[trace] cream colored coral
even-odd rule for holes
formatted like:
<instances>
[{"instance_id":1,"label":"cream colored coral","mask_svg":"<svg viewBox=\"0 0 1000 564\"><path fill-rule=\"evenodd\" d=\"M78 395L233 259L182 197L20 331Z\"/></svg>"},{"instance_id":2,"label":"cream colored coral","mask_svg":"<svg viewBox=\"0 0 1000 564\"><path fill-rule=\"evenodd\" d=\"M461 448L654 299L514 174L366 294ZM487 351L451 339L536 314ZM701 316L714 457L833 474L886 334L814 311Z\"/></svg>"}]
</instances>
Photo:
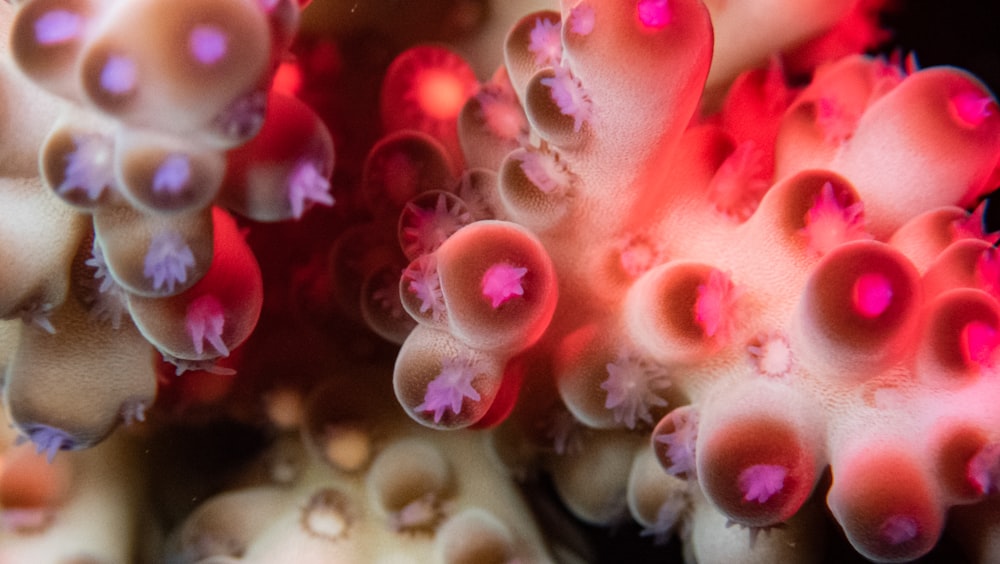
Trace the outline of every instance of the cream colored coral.
<instances>
[{"instance_id":1,"label":"cream colored coral","mask_svg":"<svg viewBox=\"0 0 1000 564\"><path fill-rule=\"evenodd\" d=\"M268 563L289 562L430 562L454 564L462 562L551 562L547 546L513 483L491 455L488 435L469 431L438 434L375 405L353 420L342 421L336 406L356 396L362 405L373 404L374 390L384 389L378 378L389 375L382 369L366 374L370 383L348 383L343 372L323 390L313 391L318 402L306 400L308 425L299 429L300 437L286 435L279 441L296 452L292 472L283 472L207 501L175 532L171 552L182 563L227 556L223 561ZM359 464L342 465L343 456L330 451L349 447L330 435L315 434L324 418L365 434L371 442L371 456Z\"/></svg>"}]
</instances>

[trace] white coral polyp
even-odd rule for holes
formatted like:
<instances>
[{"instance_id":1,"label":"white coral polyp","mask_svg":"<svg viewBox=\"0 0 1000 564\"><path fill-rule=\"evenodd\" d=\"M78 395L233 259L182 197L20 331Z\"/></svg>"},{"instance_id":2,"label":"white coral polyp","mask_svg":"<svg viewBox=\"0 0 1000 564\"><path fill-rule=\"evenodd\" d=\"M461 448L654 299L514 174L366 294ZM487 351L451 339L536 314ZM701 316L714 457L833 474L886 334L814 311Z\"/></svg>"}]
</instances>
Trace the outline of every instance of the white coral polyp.
<instances>
[{"instance_id":1,"label":"white coral polyp","mask_svg":"<svg viewBox=\"0 0 1000 564\"><path fill-rule=\"evenodd\" d=\"M661 368L647 361L630 354L622 354L614 361L606 365L608 378L599 386L608 393L604 406L612 411L616 422L623 423L628 429L634 429L639 422L652 423L651 409L655 407L663 407L667 405L667 401L659 395L660 391L670 386L667 376Z\"/></svg>"},{"instance_id":2,"label":"white coral polyp","mask_svg":"<svg viewBox=\"0 0 1000 564\"><path fill-rule=\"evenodd\" d=\"M187 280L189 269L194 267L195 263L193 252L177 231L167 230L156 234L151 241L144 262L144 276L152 281L153 287L156 291L164 290L169 293L173 292L177 284L184 284Z\"/></svg>"},{"instance_id":3,"label":"white coral polyp","mask_svg":"<svg viewBox=\"0 0 1000 564\"><path fill-rule=\"evenodd\" d=\"M438 423L449 409L456 416L461 413L464 401L468 399L474 402L480 400L480 393L471 385L478 374L474 364L470 359L455 357L443 360L440 373L428 384L423 402L414 409L419 412L433 412L434 423Z\"/></svg>"},{"instance_id":4,"label":"white coral polyp","mask_svg":"<svg viewBox=\"0 0 1000 564\"><path fill-rule=\"evenodd\" d=\"M79 190L83 191L91 201L96 201L106 188L114 186L114 173L113 162L114 144L110 138L96 133L75 134L72 139L76 149L69 154L63 180L55 189L57 193L64 195L72 191Z\"/></svg>"}]
</instances>

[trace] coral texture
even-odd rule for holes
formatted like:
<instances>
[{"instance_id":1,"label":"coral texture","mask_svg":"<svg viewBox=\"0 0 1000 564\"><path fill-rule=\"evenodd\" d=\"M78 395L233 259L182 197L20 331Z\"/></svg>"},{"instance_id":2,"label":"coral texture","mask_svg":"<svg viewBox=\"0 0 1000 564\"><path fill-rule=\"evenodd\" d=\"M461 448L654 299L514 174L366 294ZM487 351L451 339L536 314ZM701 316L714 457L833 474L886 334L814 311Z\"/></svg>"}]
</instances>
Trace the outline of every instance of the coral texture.
<instances>
[{"instance_id":1,"label":"coral texture","mask_svg":"<svg viewBox=\"0 0 1000 564\"><path fill-rule=\"evenodd\" d=\"M699 533L698 505L708 503L730 522L757 531L792 521L809 499L828 486L827 505L854 548L871 560L894 561L918 558L936 545L949 508L982 499L998 422L989 406L997 394L994 358L997 311L991 240L967 211L991 188L1000 152L1000 116L995 98L977 79L957 69L898 67L884 60L853 55L819 68L809 85L791 92L776 68L763 80L738 81L718 114L692 121L712 58L710 14L699 2L608 2L585 0L522 18L505 43L506 70L480 91L511 90L524 111L526 127L511 136L488 118L486 94L474 97L458 120L465 161L497 172L495 184L477 191L495 219L468 224L406 269L436 281L431 312L409 310L419 324L403 343L394 374L397 397L414 419L435 427L493 426L506 414L530 436L531 424L567 410L581 427L621 439L591 439L570 452L547 455L539 437L539 457L568 505L583 520L609 525L627 501L619 492L658 489L629 500L633 517L648 528L666 530L681 521L695 559L714 561ZM634 466L593 479L595 458L641 459L651 449L665 470L659 479ZM485 280L492 268L518 267L518 288L501 306ZM458 362L475 368L447 407L432 402ZM504 236L478 234L499 225L527 230L535 241L523 259ZM400 288L404 305L424 296L406 273ZM755 551L786 542L777 534L756 541ZM750 132L743 122L760 109L762 124ZM537 325L522 321L527 307L539 312ZM519 389L522 400L512 407L505 388ZM642 66L608 65L608 60L643 60ZM726 43L715 40L721 58L728 60ZM475 255L457 252L475 239ZM729 37L723 18L715 20L723 38ZM524 339L492 341L512 331ZM646 435L645 447L624 437ZM549 291L554 270L559 295ZM592 481L581 483L582 464ZM833 486L822 485L828 468Z\"/></svg>"},{"instance_id":2,"label":"coral texture","mask_svg":"<svg viewBox=\"0 0 1000 564\"><path fill-rule=\"evenodd\" d=\"M987 562L999 559L996 494L1000 488L1000 253L984 222L987 196L1000 182L1000 107L987 85L958 67L919 65L915 56L862 54L890 35L879 27L884 0L418 0L407 2L260 0L17 0L0 3L0 288L0 357L3 409L11 430L0 435L0 562L553 562L638 561L625 547L689 562L815 562L838 557L897 563L931 557ZM611 527L621 547L599 550L592 540Z\"/></svg>"}]
</instances>

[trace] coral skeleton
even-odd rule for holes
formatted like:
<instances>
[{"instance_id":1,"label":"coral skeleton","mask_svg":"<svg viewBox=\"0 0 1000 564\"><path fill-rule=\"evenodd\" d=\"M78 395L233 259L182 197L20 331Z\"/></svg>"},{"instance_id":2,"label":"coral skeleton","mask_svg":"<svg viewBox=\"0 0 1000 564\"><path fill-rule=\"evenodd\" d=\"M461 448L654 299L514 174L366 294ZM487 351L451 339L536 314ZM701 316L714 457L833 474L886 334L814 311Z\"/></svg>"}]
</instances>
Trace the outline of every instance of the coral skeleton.
<instances>
[{"instance_id":1,"label":"coral skeleton","mask_svg":"<svg viewBox=\"0 0 1000 564\"><path fill-rule=\"evenodd\" d=\"M0 3L0 392L7 424L0 435L0 562L344 563L806 562L859 559L878 562L1000 560L1000 263L990 193L1000 185L1000 104L983 80L955 66L919 66L913 53L873 54L893 33L881 26L901 3L878 0L419 0L404 2L275 0L19 0ZM619 531L599 543L578 526Z\"/></svg>"}]
</instances>

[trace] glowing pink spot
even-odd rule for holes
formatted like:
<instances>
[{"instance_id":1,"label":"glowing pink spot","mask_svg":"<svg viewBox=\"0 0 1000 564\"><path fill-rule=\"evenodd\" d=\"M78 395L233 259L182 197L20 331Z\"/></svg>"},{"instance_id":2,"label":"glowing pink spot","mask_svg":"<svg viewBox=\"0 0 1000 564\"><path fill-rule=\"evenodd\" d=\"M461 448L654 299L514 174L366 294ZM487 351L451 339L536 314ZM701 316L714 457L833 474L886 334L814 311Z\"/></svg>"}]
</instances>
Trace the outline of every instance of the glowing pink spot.
<instances>
[{"instance_id":1,"label":"glowing pink spot","mask_svg":"<svg viewBox=\"0 0 1000 564\"><path fill-rule=\"evenodd\" d=\"M101 71L100 80L101 87L110 93L119 95L126 94L135 88L137 80L137 69L135 63L130 59L124 56L114 55L109 57Z\"/></svg>"},{"instance_id":2,"label":"glowing pink spot","mask_svg":"<svg viewBox=\"0 0 1000 564\"><path fill-rule=\"evenodd\" d=\"M852 298L854 310L863 317L874 318L883 314L890 305L893 297L893 289L890 281L884 274L873 272L861 274L856 280L853 287Z\"/></svg>"},{"instance_id":3,"label":"glowing pink spot","mask_svg":"<svg viewBox=\"0 0 1000 564\"><path fill-rule=\"evenodd\" d=\"M640 0L637 5L637 12L640 22L649 29L661 29L670 23L672 18L672 14L667 0Z\"/></svg>"},{"instance_id":4,"label":"glowing pink spot","mask_svg":"<svg viewBox=\"0 0 1000 564\"><path fill-rule=\"evenodd\" d=\"M719 270L713 270L709 275L705 283L697 287L697 297L694 307L694 314L695 320L701 327L707 337L724 336L731 319L738 293L729 277Z\"/></svg>"},{"instance_id":5,"label":"glowing pink spot","mask_svg":"<svg viewBox=\"0 0 1000 564\"><path fill-rule=\"evenodd\" d=\"M50 45L67 42L78 37L82 27L83 20L80 15L64 10L51 10L36 20L34 27L36 40L43 45Z\"/></svg>"},{"instance_id":6,"label":"glowing pink spot","mask_svg":"<svg viewBox=\"0 0 1000 564\"><path fill-rule=\"evenodd\" d=\"M272 89L289 95L294 96L301 90L304 81L303 72L300 66L294 62L283 62L276 70L272 80Z\"/></svg>"},{"instance_id":7,"label":"glowing pink spot","mask_svg":"<svg viewBox=\"0 0 1000 564\"><path fill-rule=\"evenodd\" d=\"M188 46L191 54L201 63L207 65L215 64L225 56L228 50L228 38L226 34L217 27L208 25L201 25L195 27L190 33Z\"/></svg>"},{"instance_id":8,"label":"glowing pink spot","mask_svg":"<svg viewBox=\"0 0 1000 564\"><path fill-rule=\"evenodd\" d=\"M745 501L753 501L759 503L765 503L773 496L782 490L788 471L784 466L777 465L757 464L745 468L739 475L737 481Z\"/></svg>"},{"instance_id":9,"label":"glowing pink spot","mask_svg":"<svg viewBox=\"0 0 1000 564\"><path fill-rule=\"evenodd\" d=\"M952 97L951 102L955 115L959 119L961 123L969 127L977 127L987 118L992 114L991 108L992 100L990 96L974 92L962 92Z\"/></svg>"},{"instance_id":10,"label":"glowing pink spot","mask_svg":"<svg viewBox=\"0 0 1000 564\"><path fill-rule=\"evenodd\" d=\"M987 365L997 344L997 329L986 323L981 321L972 321L963 327L960 336L960 340L963 356L967 362L973 363L983 366Z\"/></svg>"},{"instance_id":11,"label":"glowing pink spot","mask_svg":"<svg viewBox=\"0 0 1000 564\"><path fill-rule=\"evenodd\" d=\"M469 87L462 76L448 69L425 68L416 78L413 95L421 110L433 119L442 120L449 120L456 119L469 96Z\"/></svg>"},{"instance_id":12,"label":"glowing pink spot","mask_svg":"<svg viewBox=\"0 0 1000 564\"><path fill-rule=\"evenodd\" d=\"M487 269L482 278L482 294L491 300L491 306L495 309L515 296L523 296L524 290L522 284L523 278L527 272L527 268L514 266L504 263L498 263Z\"/></svg>"}]
</instances>

